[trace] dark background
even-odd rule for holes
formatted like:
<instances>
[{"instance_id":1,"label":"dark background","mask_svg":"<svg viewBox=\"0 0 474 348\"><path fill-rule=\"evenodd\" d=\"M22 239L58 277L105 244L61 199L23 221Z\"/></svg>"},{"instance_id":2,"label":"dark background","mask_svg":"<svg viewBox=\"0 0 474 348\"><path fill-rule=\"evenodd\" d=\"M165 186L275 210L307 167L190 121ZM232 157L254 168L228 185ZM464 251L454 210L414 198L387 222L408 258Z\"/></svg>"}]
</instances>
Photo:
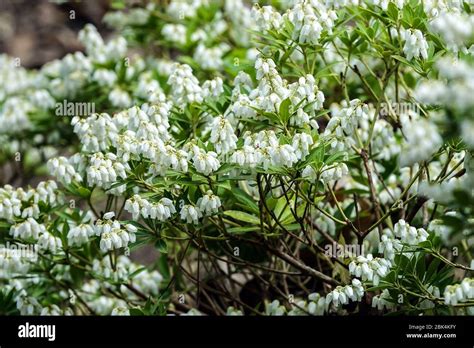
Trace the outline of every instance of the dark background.
<instances>
[{"instance_id":1,"label":"dark background","mask_svg":"<svg viewBox=\"0 0 474 348\"><path fill-rule=\"evenodd\" d=\"M68 53L77 51L83 48L77 37L77 33L88 23L93 23L106 38L111 31L102 22L103 15L110 9L110 0L85 0L79 1L41 0L0 0L0 53L5 53L21 60L21 65L26 68L39 68L45 63L54 59L61 58ZM72 12L76 19L69 19Z\"/></svg>"}]
</instances>

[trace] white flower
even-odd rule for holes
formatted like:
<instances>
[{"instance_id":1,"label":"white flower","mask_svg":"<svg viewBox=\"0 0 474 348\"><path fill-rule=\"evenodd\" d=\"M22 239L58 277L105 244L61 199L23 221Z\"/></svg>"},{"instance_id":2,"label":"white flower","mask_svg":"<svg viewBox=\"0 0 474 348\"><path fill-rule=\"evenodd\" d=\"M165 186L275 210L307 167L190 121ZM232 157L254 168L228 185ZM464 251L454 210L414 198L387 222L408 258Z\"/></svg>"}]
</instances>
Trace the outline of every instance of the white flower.
<instances>
[{"instance_id":1,"label":"white flower","mask_svg":"<svg viewBox=\"0 0 474 348\"><path fill-rule=\"evenodd\" d=\"M225 154L236 148L237 138L231 125L229 121L223 117L219 116L214 118L211 123L211 135L210 140L214 145L217 153Z\"/></svg>"},{"instance_id":2,"label":"white flower","mask_svg":"<svg viewBox=\"0 0 474 348\"><path fill-rule=\"evenodd\" d=\"M398 252L402 247L401 241L400 240L395 238L392 232L388 229L387 229L383 231L383 235L381 237L381 241L379 245L379 252L383 253L385 258L389 260L393 261L396 252Z\"/></svg>"},{"instance_id":3,"label":"white flower","mask_svg":"<svg viewBox=\"0 0 474 348\"><path fill-rule=\"evenodd\" d=\"M161 33L168 41L182 45L186 44L186 28L184 25L178 24L165 24L162 29Z\"/></svg>"},{"instance_id":4,"label":"white flower","mask_svg":"<svg viewBox=\"0 0 474 348\"><path fill-rule=\"evenodd\" d=\"M230 47L226 44L223 44L209 48L208 48L201 42L197 47L193 56L195 61L199 64L202 69L209 70L220 70L223 66L223 62L222 58L225 53L229 51Z\"/></svg>"},{"instance_id":5,"label":"white flower","mask_svg":"<svg viewBox=\"0 0 474 348\"><path fill-rule=\"evenodd\" d=\"M44 307L41 311L40 315L43 316L57 316L62 315L62 312L60 308L56 305L52 305L48 307Z\"/></svg>"},{"instance_id":6,"label":"white flower","mask_svg":"<svg viewBox=\"0 0 474 348\"><path fill-rule=\"evenodd\" d=\"M409 225L402 219L397 222L394 227L394 235L400 239L402 243L404 243L412 245L416 245L426 240L429 234L422 228L417 229Z\"/></svg>"},{"instance_id":7,"label":"white flower","mask_svg":"<svg viewBox=\"0 0 474 348\"><path fill-rule=\"evenodd\" d=\"M349 303L349 300L356 301L360 301L364 293L364 289L361 283L358 279L353 279L352 284L344 286L338 286L325 297L325 302L326 310L329 310L329 306L332 304L333 307L337 309L341 306Z\"/></svg>"},{"instance_id":8,"label":"white flower","mask_svg":"<svg viewBox=\"0 0 474 348\"><path fill-rule=\"evenodd\" d=\"M135 232L138 230L132 225L128 224L124 226L121 226L120 222L116 220L106 219L102 220L98 219L95 224L95 234L100 236L100 249L104 252L111 250L118 249L123 247L127 247L129 243L134 243L136 239Z\"/></svg>"},{"instance_id":9,"label":"white flower","mask_svg":"<svg viewBox=\"0 0 474 348\"><path fill-rule=\"evenodd\" d=\"M359 256L349 264L349 272L357 277L361 277L365 281L372 281L375 286L379 285L380 278L385 277L388 273L392 263L388 260L381 258L375 258L370 254L368 254L367 257Z\"/></svg>"},{"instance_id":10,"label":"white flower","mask_svg":"<svg viewBox=\"0 0 474 348\"><path fill-rule=\"evenodd\" d=\"M117 79L117 75L116 74L113 70L102 69L98 69L94 72L93 76L93 80L97 82L100 86L107 87L112 87L115 83Z\"/></svg>"},{"instance_id":11,"label":"white flower","mask_svg":"<svg viewBox=\"0 0 474 348\"><path fill-rule=\"evenodd\" d=\"M16 198L16 195L11 186L8 185L3 188L0 188L0 218L8 220L12 220L16 216L21 216L22 214L21 210L22 204L20 199Z\"/></svg>"},{"instance_id":12,"label":"white flower","mask_svg":"<svg viewBox=\"0 0 474 348\"><path fill-rule=\"evenodd\" d=\"M294 24L294 27L292 35L293 40L296 40L301 43L306 43L317 44L323 30L327 30L330 34L334 25L334 21L337 17L334 11L327 9L321 2L308 2L304 1L296 4L285 16L290 22Z\"/></svg>"},{"instance_id":13,"label":"white flower","mask_svg":"<svg viewBox=\"0 0 474 348\"><path fill-rule=\"evenodd\" d=\"M32 103L32 104L41 109L47 109L51 108L55 105L55 101L48 91L43 89L38 89L40 90L35 90L29 97L29 98Z\"/></svg>"},{"instance_id":14,"label":"white flower","mask_svg":"<svg viewBox=\"0 0 474 348\"><path fill-rule=\"evenodd\" d=\"M375 110L371 109L368 105L363 103L358 98L350 101L348 105L345 101L342 104L342 108L334 105L331 108L331 112L332 116L327 125L323 135L330 141L331 147L340 150L351 147L351 145L355 144L357 137L356 133L360 133L359 124L363 121L369 120L372 122L373 117L368 116L375 113Z\"/></svg>"},{"instance_id":15,"label":"white flower","mask_svg":"<svg viewBox=\"0 0 474 348\"><path fill-rule=\"evenodd\" d=\"M430 23L431 28L442 37L450 50L457 52L466 48L466 45L472 37L472 35L474 28L474 16L465 14L458 11L444 11L434 19Z\"/></svg>"},{"instance_id":16,"label":"white flower","mask_svg":"<svg viewBox=\"0 0 474 348\"><path fill-rule=\"evenodd\" d=\"M54 253L58 249L62 247L62 243L60 238L53 236L50 232L46 232L42 234L41 235L38 240L38 246L41 248L39 249L48 250Z\"/></svg>"},{"instance_id":17,"label":"white flower","mask_svg":"<svg viewBox=\"0 0 474 348\"><path fill-rule=\"evenodd\" d=\"M132 102L130 95L125 91L117 87L116 86L109 94L108 98L112 105L118 108L123 108L130 107L130 106Z\"/></svg>"},{"instance_id":18,"label":"white flower","mask_svg":"<svg viewBox=\"0 0 474 348\"><path fill-rule=\"evenodd\" d=\"M438 132L437 128L433 123L423 119L419 119L403 126L404 133L407 140L403 147L400 157L400 166L410 166L416 163L428 160L439 148L442 144L442 139Z\"/></svg>"},{"instance_id":19,"label":"white flower","mask_svg":"<svg viewBox=\"0 0 474 348\"><path fill-rule=\"evenodd\" d=\"M30 266L30 262L37 260L36 245L28 256L30 257L25 257L22 253L21 249L4 248L0 248L0 268L2 273L7 276L13 274L23 274L28 271Z\"/></svg>"},{"instance_id":20,"label":"white flower","mask_svg":"<svg viewBox=\"0 0 474 348\"><path fill-rule=\"evenodd\" d=\"M23 289L19 296L17 297L16 302L16 306L18 310L19 310L21 315L33 315L39 313L41 310L41 306L37 300L33 297L27 296L26 291Z\"/></svg>"},{"instance_id":21,"label":"white flower","mask_svg":"<svg viewBox=\"0 0 474 348\"><path fill-rule=\"evenodd\" d=\"M199 208L189 204L182 206L180 213L180 216L182 220L184 220L188 223L198 224L199 220L202 216L202 214Z\"/></svg>"},{"instance_id":22,"label":"white flower","mask_svg":"<svg viewBox=\"0 0 474 348\"><path fill-rule=\"evenodd\" d=\"M170 218L172 214L176 212L175 208L171 200L167 198L163 198L156 202L150 202L143 198L138 195L134 195L134 196L127 200L125 204L124 209L132 214L134 220L137 220L140 214L143 218L147 218L156 219L160 221L164 221Z\"/></svg>"},{"instance_id":23,"label":"white flower","mask_svg":"<svg viewBox=\"0 0 474 348\"><path fill-rule=\"evenodd\" d=\"M417 99L421 102L427 104L443 106L448 109L468 113L474 107L474 103L471 97L474 92L474 67L465 61L450 57L444 57L437 60L436 65L439 71L439 78L425 81L420 84L415 91ZM468 121L468 119L463 121L464 125ZM468 135L467 139L471 139Z\"/></svg>"},{"instance_id":24,"label":"white flower","mask_svg":"<svg viewBox=\"0 0 474 348\"><path fill-rule=\"evenodd\" d=\"M79 173L77 173L74 167L67 158L63 157L58 157L51 159L47 162L47 166L50 174L67 184L70 184L74 180L80 182L83 180Z\"/></svg>"},{"instance_id":25,"label":"white flower","mask_svg":"<svg viewBox=\"0 0 474 348\"><path fill-rule=\"evenodd\" d=\"M111 220L114 216L115 218L115 213L113 212L108 212L103 215L103 219L107 220Z\"/></svg>"},{"instance_id":26,"label":"white flower","mask_svg":"<svg viewBox=\"0 0 474 348\"><path fill-rule=\"evenodd\" d=\"M460 284L450 285L447 286L444 293L444 300L446 305L454 305L474 299L474 279L470 278L465 278Z\"/></svg>"},{"instance_id":27,"label":"white flower","mask_svg":"<svg viewBox=\"0 0 474 348\"><path fill-rule=\"evenodd\" d=\"M166 13L175 19L180 19L191 18L196 16L196 12L199 7L203 5L203 0L195 0L191 1L185 0L173 0L168 4L166 9Z\"/></svg>"},{"instance_id":28,"label":"white flower","mask_svg":"<svg viewBox=\"0 0 474 348\"><path fill-rule=\"evenodd\" d=\"M304 133L296 133L293 138L293 143L292 145L295 152L295 154L298 160L301 160L305 158L309 153L309 149L313 142L311 135Z\"/></svg>"},{"instance_id":29,"label":"white flower","mask_svg":"<svg viewBox=\"0 0 474 348\"><path fill-rule=\"evenodd\" d=\"M237 164L241 166L248 166L252 168L256 166L259 160L260 156L258 152L252 147L247 145L244 145L241 150L234 151L230 159L230 162L233 163Z\"/></svg>"},{"instance_id":30,"label":"white flower","mask_svg":"<svg viewBox=\"0 0 474 348\"><path fill-rule=\"evenodd\" d=\"M226 315L229 316L242 316L244 315L242 311L237 309L232 306L231 306L227 308Z\"/></svg>"},{"instance_id":31,"label":"white flower","mask_svg":"<svg viewBox=\"0 0 474 348\"><path fill-rule=\"evenodd\" d=\"M474 149L474 121L470 120L464 120L461 125L461 134L462 138L464 141L469 147L469 148Z\"/></svg>"},{"instance_id":32,"label":"white flower","mask_svg":"<svg viewBox=\"0 0 474 348\"><path fill-rule=\"evenodd\" d=\"M215 195L214 195L212 191L209 191L199 199L198 198L197 205L202 213L203 212L206 215L211 215L217 213L220 206L221 206L221 202L219 197Z\"/></svg>"},{"instance_id":33,"label":"white flower","mask_svg":"<svg viewBox=\"0 0 474 348\"><path fill-rule=\"evenodd\" d=\"M326 308L325 298L321 296L317 293L313 293L309 295L308 296L308 300L310 301L308 305L308 312L313 315L317 315L320 316L325 314Z\"/></svg>"},{"instance_id":34,"label":"white flower","mask_svg":"<svg viewBox=\"0 0 474 348\"><path fill-rule=\"evenodd\" d=\"M100 249L104 252L108 252L106 251L111 250L122 248L122 241L121 239L116 232L106 232L101 235L100 245Z\"/></svg>"},{"instance_id":35,"label":"white flower","mask_svg":"<svg viewBox=\"0 0 474 348\"><path fill-rule=\"evenodd\" d=\"M223 80L219 77L214 78L214 79L205 81L202 86L202 97L206 100L217 98L224 92L223 84Z\"/></svg>"},{"instance_id":36,"label":"white flower","mask_svg":"<svg viewBox=\"0 0 474 348\"><path fill-rule=\"evenodd\" d=\"M284 313L285 315L286 310L284 306L280 305L280 303L278 300L274 300L274 301L270 303L266 302L265 305L265 313L266 315L275 316L282 316Z\"/></svg>"},{"instance_id":37,"label":"white flower","mask_svg":"<svg viewBox=\"0 0 474 348\"><path fill-rule=\"evenodd\" d=\"M414 30L408 29L401 31L400 36L405 42L403 50L408 60L410 60L415 57L417 59L420 55L424 59L428 59L428 44L426 40L421 31L417 29Z\"/></svg>"},{"instance_id":38,"label":"white flower","mask_svg":"<svg viewBox=\"0 0 474 348\"><path fill-rule=\"evenodd\" d=\"M252 16L261 30L266 31L274 29L279 29L282 24L282 19L280 14L271 6L266 6L260 7L254 6L252 13Z\"/></svg>"},{"instance_id":39,"label":"white flower","mask_svg":"<svg viewBox=\"0 0 474 348\"><path fill-rule=\"evenodd\" d=\"M257 111L252 108L252 102L247 95L239 94L236 101L232 104L232 111L236 117L240 118L249 119L253 118L256 116L256 112Z\"/></svg>"},{"instance_id":40,"label":"white flower","mask_svg":"<svg viewBox=\"0 0 474 348\"><path fill-rule=\"evenodd\" d=\"M14 237L14 238L18 238L26 240L31 239L37 241L42 234L46 233L46 229L44 225L39 223L32 218L27 218L25 221L11 226L10 231L10 235Z\"/></svg>"},{"instance_id":41,"label":"white flower","mask_svg":"<svg viewBox=\"0 0 474 348\"><path fill-rule=\"evenodd\" d=\"M379 309L377 310L382 310L386 308L390 309L395 307L395 303L388 301L391 297L388 290L384 289L380 294L372 297L372 307Z\"/></svg>"},{"instance_id":42,"label":"white flower","mask_svg":"<svg viewBox=\"0 0 474 348\"><path fill-rule=\"evenodd\" d=\"M202 150L198 150L195 154L192 159L195 169L199 172L205 175L210 175L214 171L215 171L220 167L220 163L215 152L210 151L206 152Z\"/></svg>"},{"instance_id":43,"label":"white flower","mask_svg":"<svg viewBox=\"0 0 474 348\"><path fill-rule=\"evenodd\" d=\"M87 174L87 178L88 184L92 186L96 185L104 188L108 188L119 178L126 178L126 169L128 169L128 165L124 165L117 160L117 156L111 153L104 154L102 153L96 153L91 156L90 162L90 166L86 169Z\"/></svg>"},{"instance_id":44,"label":"white flower","mask_svg":"<svg viewBox=\"0 0 474 348\"><path fill-rule=\"evenodd\" d=\"M72 246L80 246L88 242L89 241L89 237L93 236L95 233L94 229L92 225L87 223L83 223L70 229L67 236L68 240L68 243Z\"/></svg>"},{"instance_id":45,"label":"white flower","mask_svg":"<svg viewBox=\"0 0 474 348\"><path fill-rule=\"evenodd\" d=\"M164 157L165 163L171 166L172 169L178 171L184 172L184 173L188 171L188 153L182 150L177 150L173 148L167 147L167 151L165 156Z\"/></svg>"},{"instance_id":46,"label":"white flower","mask_svg":"<svg viewBox=\"0 0 474 348\"><path fill-rule=\"evenodd\" d=\"M325 164L321 170L320 178L323 183L331 183L340 179L349 174L348 168L346 164L344 163L337 163L329 166Z\"/></svg>"},{"instance_id":47,"label":"white flower","mask_svg":"<svg viewBox=\"0 0 474 348\"><path fill-rule=\"evenodd\" d=\"M196 102L200 103L203 99L202 90L197 79L193 74L190 66L186 64L180 65L182 64L174 63L172 69L171 73L168 79L168 83L172 88L171 92L171 96L178 105Z\"/></svg>"},{"instance_id":48,"label":"white flower","mask_svg":"<svg viewBox=\"0 0 474 348\"><path fill-rule=\"evenodd\" d=\"M269 147L268 152L271 160L271 164L276 167L286 166L287 167L291 167L294 163L298 161L294 148L288 144L278 145Z\"/></svg>"}]
</instances>

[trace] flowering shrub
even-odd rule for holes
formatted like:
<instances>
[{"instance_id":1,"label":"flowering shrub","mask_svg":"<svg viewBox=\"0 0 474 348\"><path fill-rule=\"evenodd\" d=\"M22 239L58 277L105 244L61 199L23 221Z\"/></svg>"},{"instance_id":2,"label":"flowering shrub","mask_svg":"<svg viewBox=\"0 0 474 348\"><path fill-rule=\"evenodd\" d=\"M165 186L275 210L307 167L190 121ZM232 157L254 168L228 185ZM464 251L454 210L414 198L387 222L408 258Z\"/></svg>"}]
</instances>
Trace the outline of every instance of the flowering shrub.
<instances>
[{"instance_id":1,"label":"flowering shrub","mask_svg":"<svg viewBox=\"0 0 474 348\"><path fill-rule=\"evenodd\" d=\"M116 28L118 36L105 43L93 26L87 25L78 36L86 49L31 72L15 65L15 59L1 55L0 118L0 160L5 164L18 162L12 176L22 175L24 188L10 186L5 176L0 191L0 239L4 245L0 258L0 311L4 314L64 315L69 314L133 315L180 314L274 315L375 314L474 314L473 246L474 242L474 165L471 158L474 147L474 45L473 1L355 0L298 0L251 6L240 0L174 0L167 6L154 5L109 13L105 20ZM68 104L91 103L94 112L68 112ZM51 179L33 184L28 178L49 172ZM142 56L132 56L127 47L144 52ZM146 252L152 255L150 263L141 260Z\"/></svg>"}]
</instances>

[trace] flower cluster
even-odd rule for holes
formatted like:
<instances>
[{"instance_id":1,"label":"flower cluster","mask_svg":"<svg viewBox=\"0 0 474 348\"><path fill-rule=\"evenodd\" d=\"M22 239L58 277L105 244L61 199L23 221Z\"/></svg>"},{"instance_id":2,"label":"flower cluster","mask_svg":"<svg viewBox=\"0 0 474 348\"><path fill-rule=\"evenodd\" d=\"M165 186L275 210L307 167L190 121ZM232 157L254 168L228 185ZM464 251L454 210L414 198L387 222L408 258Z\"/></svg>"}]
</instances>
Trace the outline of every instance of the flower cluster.
<instances>
[{"instance_id":1,"label":"flower cluster","mask_svg":"<svg viewBox=\"0 0 474 348\"><path fill-rule=\"evenodd\" d=\"M0 297L11 300L15 313L51 315L88 314L114 315L179 313L185 315L220 314L315 315L406 310L416 314L469 314L474 301L472 278L468 278L474 221L473 103L474 79L472 4L456 1L352 0L299 0L248 7L242 0L171 0L167 6L157 3L108 14L105 20L119 31L107 41L89 24L78 35L86 51L72 53L33 72L16 65L15 59L0 55L0 114L0 240L10 243L0 254ZM322 247L337 244L369 251L329 253ZM12 252L30 246L34 257ZM95 106L89 111L77 110L76 103ZM55 105L73 103L71 114ZM56 179L35 184L48 173ZM465 253L455 255L453 247L463 246ZM127 48L136 47L142 56L136 57ZM179 298L167 295L179 289ZM402 291L403 302L394 298ZM55 296L38 295L53 291Z\"/></svg>"},{"instance_id":2,"label":"flower cluster","mask_svg":"<svg viewBox=\"0 0 474 348\"><path fill-rule=\"evenodd\" d=\"M349 270L351 274L357 277L361 277L363 281L371 281L376 287L379 283L380 279L386 276L392 265L390 261L383 258L374 258L371 253L366 256L368 257L359 256L353 261L349 265Z\"/></svg>"},{"instance_id":3,"label":"flower cluster","mask_svg":"<svg viewBox=\"0 0 474 348\"><path fill-rule=\"evenodd\" d=\"M459 303L465 302L474 298L474 279L469 278L465 278L460 284L450 285L446 287L444 294L444 300L447 305L455 305Z\"/></svg>"}]
</instances>

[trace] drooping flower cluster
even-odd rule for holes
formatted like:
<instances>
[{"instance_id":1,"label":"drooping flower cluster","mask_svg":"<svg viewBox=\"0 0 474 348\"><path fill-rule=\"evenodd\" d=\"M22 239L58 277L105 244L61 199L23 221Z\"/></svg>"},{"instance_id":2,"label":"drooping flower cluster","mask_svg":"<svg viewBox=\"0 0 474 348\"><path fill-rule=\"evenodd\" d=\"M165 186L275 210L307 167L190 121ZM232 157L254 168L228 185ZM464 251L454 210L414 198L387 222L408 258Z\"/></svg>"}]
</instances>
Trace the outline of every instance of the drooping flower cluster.
<instances>
[{"instance_id":1,"label":"drooping flower cluster","mask_svg":"<svg viewBox=\"0 0 474 348\"><path fill-rule=\"evenodd\" d=\"M367 257L359 256L353 261L349 265L349 270L351 274L357 277L361 277L363 281L371 281L376 287L379 283L380 279L386 276L388 272L391 267L391 262L383 258L373 257L372 254L368 254Z\"/></svg>"},{"instance_id":2,"label":"drooping flower cluster","mask_svg":"<svg viewBox=\"0 0 474 348\"><path fill-rule=\"evenodd\" d=\"M403 245L415 246L422 242L426 240L429 235L425 229L421 228L416 228L410 225L404 220L399 220L394 227L393 232L388 229L384 230L379 247L379 252L384 253L385 258L391 261L393 260L396 253L403 249Z\"/></svg>"},{"instance_id":3,"label":"drooping flower cluster","mask_svg":"<svg viewBox=\"0 0 474 348\"><path fill-rule=\"evenodd\" d=\"M470 278L465 278L460 284L450 285L446 287L444 294L444 300L447 305L456 305L457 303L461 303L465 302L474 298L474 279Z\"/></svg>"},{"instance_id":4,"label":"drooping flower cluster","mask_svg":"<svg viewBox=\"0 0 474 348\"><path fill-rule=\"evenodd\" d=\"M156 202L150 202L143 198L138 195L134 195L134 196L127 200L125 203L124 209L132 214L133 219L137 220L140 215L145 218L155 219L159 221L164 221L170 218L173 213L177 212L171 200L167 198L163 198Z\"/></svg>"},{"instance_id":5,"label":"drooping flower cluster","mask_svg":"<svg viewBox=\"0 0 474 348\"><path fill-rule=\"evenodd\" d=\"M471 278L455 280L460 284L448 285L436 274L426 278L408 265L396 267L399 259L432 261L431 253L448 268L467 268L468 256L452 256L448 248L460 241L471 248L473 167L472 74L472 16L460 2L428 1L422 5L402 0L298 0L251 8L240 0L172 0L166 9L158 3L109 15L107 19L124 34L105 41L90 24L79 34L86 53L73 53L32 73L14 64L16 60L0 56L0 76L9 81L0 87L0 165L16 152L27 159L7 167L3 181L23 185L22 173L32 170L43 175L43 162L62 187L49 180L27 190L7 185L0 189L0 236L11 244L0 256L0 283L3 291L12 291L19 314L76 314L130 315L139 312L156 315L166 309L178 313L190 303L197 306L183 312L190 316L212 313L240 315L248 311L270 315L357 313L363 300L379 311L409 308L415 312L437 311L442 294L451 312L470 313L463 308L473 303ZM163 280L177 279L183 289L191 289L206 279L218 282L219 289L236 295L249 286L248 275L266 280L266 270L274 271L271 285L281 297L269 300L265 291L256 307L225 298L215 306L203 305L198 296L212 300L205 285L199 295L186 293L186 306L162 295L156 304ZM343 239L345 246L368 247L373 254L322 254L323 245ZM53 110L55 103L75 100L93 104L97 111L65 113ZM154 56L128 57L127 46L158 43ZM418 281L408 285L407 301L398 304L393 297L405 275ZM15 247L34 246L34 258L10 253ZM54 298L33 296L48 287L58 291ZM134 247L143 244L157 247L149 252ZM152 262L134 263L145 254ZM53 113L71 118L47 119ZM301 283L292 276L312 278ZM405 101L411 110L397 109ZM386 276L397 271L396 281ZM57 284L68 284L70 292ZM384 290L369 289L380 284Z\"/></svg>"},{"instance_id":6,"label":"drooping flower cluster","mask_svg":"<svg viewBox=\"0 0 474 348\"><path fill-rule=\"evenodd\" d=\"M113 250L125 247L127 247L129 243L134 243L136 239L135 233L137 230L137 228L131 224L127 224L123 227L118 220L113 220L115 213L113 212L109 212L103 215L103 219L100 219L95 222L95 234L100 236L100 248L103 252L107 252L109 250Z\"/></svg>"}]
</instances>

